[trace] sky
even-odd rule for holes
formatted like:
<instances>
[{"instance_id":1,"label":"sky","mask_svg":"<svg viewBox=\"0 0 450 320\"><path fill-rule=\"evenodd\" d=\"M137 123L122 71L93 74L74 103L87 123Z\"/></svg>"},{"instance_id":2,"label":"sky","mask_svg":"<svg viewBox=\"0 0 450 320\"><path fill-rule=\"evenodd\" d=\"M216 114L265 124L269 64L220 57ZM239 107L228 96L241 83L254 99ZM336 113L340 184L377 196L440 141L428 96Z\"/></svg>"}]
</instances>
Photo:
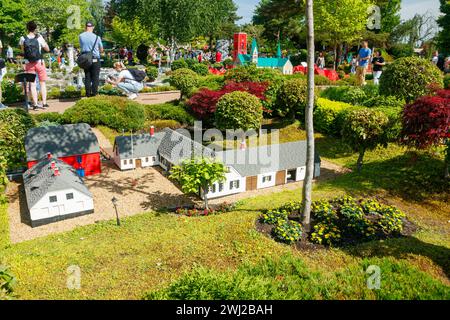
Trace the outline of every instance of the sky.
<instances>
[{"instance_id":1,"label":"sky","mask_svg":"<svg viewBox=\"0 0 450 320\"><path fill-rule=\"evenodd\" d=\"M435 16L439 16L439 0L402 0L402 6L401 15L404 20L408 19L412 17L417 13L423 13L428 11ZM259 0L234 0L239 8L238 15L244 18L238 24L244 24L250 22L253 15L253 12L256 6L259 2Z\"/></svg>"}]
</instances>

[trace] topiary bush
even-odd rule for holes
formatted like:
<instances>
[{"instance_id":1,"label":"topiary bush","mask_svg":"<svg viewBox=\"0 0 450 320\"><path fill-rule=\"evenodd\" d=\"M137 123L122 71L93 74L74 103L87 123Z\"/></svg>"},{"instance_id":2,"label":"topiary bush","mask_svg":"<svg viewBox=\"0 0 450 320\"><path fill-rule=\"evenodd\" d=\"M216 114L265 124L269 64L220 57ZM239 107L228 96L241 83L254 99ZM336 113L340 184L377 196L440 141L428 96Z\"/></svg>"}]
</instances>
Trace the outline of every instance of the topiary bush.
<instances>
[{"instance_id":1,"label":"topiary bush","mask_svg":"<svg viewBox=\"0 0 450 320\"><path fill-rule=\"evenodd\" d=\"M22 167L25 163L26 156L24 143L25 137L29 129L33 128L35 125L35 121L28 113L21 109L15 109L11 108L0 112L0 154L5 158L9 169L16 169Z\"/></svg>"},{"instance_id":2,"label":"topiary bush","mask_svg":"<svg viewBox=\"0 0 450 320\"><path fill-rule=\"evenodd\" d=\"M60 98L65 99L69 99L80 98L82 95L80 90L79 90L74 86L68 86L63 90L65 91L60 92Z\"/></svg>"},{"instance_id":3,"label":"topiary bush","mask_svg":"<svg viewBox=\"0 0 450 320\"><path fill-rule=\"evenodd\" d=\"M172 62L171 69L173 71L175 71L180 69L184 69L188 68L188 66L187 62L183 59L179 59Z\"/></svg>"},{"instance_id":4,"label":"topiary bush","mask_svg":"<svg viewBox=\"0 0 450 320\"><path fill-rule=\"evenodd\" d=\"M198 75L203 76L207 76L209 73L209 67L207 65L201 64L195 64L189 68L198 74Z\"/></svg>"},{"instance_id":5,"label":"topiary bush","mask_svg":"<svg viewBox=\"0 0 450 320\"><path fill-rule=\"evenodd\" d=\"M416 57L407 57L398 59L386 67L380 80L380 93L388 96L390 95L405 99L408 103L421 96L429 94L431 87L443 87L443 77L441 71L429 61Z\"/></svg>"},{"instance_id":6,"label":"topiary bush","mask_svg":"<svg viewBox=\"0 0 450 320\"><path fill-rule=\"evenodd\" d=\"M150 82L153 82L158 78L159 72L158 68L154 66L148 66L146 69L146 73L148 78Z\"/></svg>"},{"instance_id":7,"label":"topiary bush","mask_svg":"<svg viewBox=\"0 0 450 320\"><path fill-rule=\"evenodd\" d=\"M87 123L94 126L99 125L104 125L117 131L126 130L132 130L136 131L144 128L145 122L145 108L140 104L120 97L104 96L97 96L78 101L74 106L66 110L63 115L63 119L65 123Z\"/></svg>"},{"instance_id":8,"label":"topiary bush","mask_svg":"<svg viewBox=\"0 0 450 320\"><path fill-rule=\"evenodd\" d=\"M385 114L379 111L366 108L357 110L353 110L346 113L342 129L342 135L343 141L351 147L354 151L359 153L359 157L357 161L357 167L358 171L361 171L363 163L363 159L366 151L374 149L379 146L387 147L388 137L386 133L389 125L389 119Z\"/></svg>"},{"instance_id":9,"label":"topiary bush","mask_svg":"<svg viewBox=\"0 0 450 320\"><path fill-rule=\"evenodd\" d=\"M182 68L175 71L171 74L170 80L170 84L176 88L181 91L182 97L187 96L193 92L196 87L198 87L199 81L199 76L195 72L191 70L186 68Z\"/></svg>"},{"instance_id":10,"label":"topiary bush","mask_svg":"<svg viewBox=\"0 0 450 320\"><path fill-rule=\"evenodd\" d=\"M278 114L283 117L289 116L294 120L296 116L300 116L303 120L304 115L304 111L306 106L307 100L307 80L300 78L295 78L284 81L284 82L279 93L280 102L277 110Z\"/></svg>"},{"instance_id":11,"label":"topiary bush","mask_svg":"<svg viewBox=\"0 0 450 320\"><path fill-rule=\"evenodd\" d=\"M241 129L245 130L254 129L259 129L263 118L263 107L260 100L257 97L246 92L236 91L225 95L218 101L215 115L215 119L217 127L222 130L231 129Z\"/></svg>"}]
</instances>

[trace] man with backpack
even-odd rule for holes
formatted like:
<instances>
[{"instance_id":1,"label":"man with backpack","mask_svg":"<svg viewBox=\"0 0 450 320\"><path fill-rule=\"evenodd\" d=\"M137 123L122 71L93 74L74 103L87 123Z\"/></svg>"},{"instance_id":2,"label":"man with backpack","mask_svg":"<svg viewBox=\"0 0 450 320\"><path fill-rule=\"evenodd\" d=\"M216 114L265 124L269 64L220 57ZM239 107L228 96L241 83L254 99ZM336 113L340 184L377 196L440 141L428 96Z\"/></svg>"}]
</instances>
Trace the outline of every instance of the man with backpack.
<instances>
[{"instance_id":1,"label":"man with backpack","mask_svg":"<svg viewBox=\"0 0 450 320\"><path fill-rule=\"evenodd\" d=\"M28 35L20 38L19 45L24 53L25 63L25 72L36 74L39 79L39 81L42 99L42 108L45 109L49 108L47 101L47 94L46 81L48 79L44 61L42 55L42 49L49 53L50 48L42 36L37 33L37 24L33 21L27 22ZM38 95L36 86L36 82L30 84L30 88L33 104L33 109L35 110L39 108L38 101Z\"/></svg>"},{"instance_id":2,"label":"man with backpack","mask_svg":"<svg viewBox=\"0 0 450 320\"><path fill-rule=\"evenodd\" d=\"M99 81L101 65L100 58L100 54L104 52L103 46L101 38L94 33L94 24L91 22L87 22L85 32L81 33L79 37L80 48L81 54L78 58L77 62L80 68L84 69L85 75L85 82L86 96L89 97L96 96L98 93Z\"/></svg>"},{"instance_id":3,"label":"man with backpack","mask_svg":"<svg viewBox=\"0 0 450 320\"><path fill-rule=\"evenodd\" d=\"M122 90L126 94L130 100L134 100L138 97L138 93L144 88L143 82L146 77L146 73L143 71L135 69L126 69L122 62L116 62L114 65L114 69L118 72L118 76L114 78L105 80L106 82L111 84Z\"/></svg>"}]
</instances>

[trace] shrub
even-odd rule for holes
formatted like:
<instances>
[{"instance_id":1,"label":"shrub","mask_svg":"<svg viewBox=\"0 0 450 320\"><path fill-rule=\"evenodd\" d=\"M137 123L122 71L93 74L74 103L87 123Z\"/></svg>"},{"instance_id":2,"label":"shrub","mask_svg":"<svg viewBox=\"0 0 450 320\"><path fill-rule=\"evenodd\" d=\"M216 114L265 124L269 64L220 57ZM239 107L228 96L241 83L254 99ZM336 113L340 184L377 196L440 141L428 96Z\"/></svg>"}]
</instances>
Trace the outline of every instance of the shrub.
<instances>
[{"instance_id":1,"label":"shrub","mask_svg":"<svg viewBox=\"0 0 450 320\"><path fill-rule=\"evenodd\" d=\"M174 91L178 89L169 85L162 85L164 86L150 87L144 87L142 91L140 92L145 93L152 93L161 92Z\"/></svg>"},{"instance_id":2,"label":"shrub","mask_svg":"<svg viewBox=\"0 0 450 320\"><path fill-rule=\"evenodd\" d=\"M19 102L24 100L24 97L20 85L15 84L14 81L10 81L6 80L1 83L3 100L4 103L7 104Z\"/></svg>"},{"instance_id":3,"label":"shrub","mask_svg":"<svg viewBox=\"0 0 450 320\"><path fill-rule=\"evenodd\" d=\"M242 129L245 131L251 129L256 129L260 128L263 116L263 108L261 102L257 97L246 92L237 91L235 92L229 93L220 98L217 104L217 109L215 115L216 124L218 128L223 130L230 129Z\"/></svg>"},{"instance_id":4,"label":"shrub","mask_svg":"<svg viewBox=\"0 0 450 320\"><path fill-rule=\"evenodd\" d=\"M267 210L267 211L263 213L260 217L260 222L263 223L272 225L276 225L277 224L279 220L284 221L288 220L289 212L280 208L280 209Z\"/></svg>"},{"instance_id":5,"label":"shrub","mask_svg":"<svg viewBox=\"0 0 450 320\"><path fill-rule=\"evenodd\" d=\"M195 64L189 68L198 74L198 75L203 76L207 76L209 73L209 69L207 65L201 64Z\"/></svg>"},{"instance_id":6,"label":"shrub","mask_svg":"<svg viewBox=\"0 0 450 320\"><path fill-rule=\"evenodd\" d=\"M398 59L399 58L409 57L413 56L414 52L412 48L409 44L402 44L401 43L393 45L390 51L393 56Z\"/></svg>"},{"instance_id":7,"label":"shrub","mask_svg":"<svg viewBox=\"0 0 450 320\"><path fill-rule=\"evenodd\" d=\"M173 71L175 71L180 69L184 69L188 68L188 66L187 62L183 59L179 59L172 62L171 69Z\"/></svg>"},{"instance_id":8,"label":"shrub","mask_svg":"<svg viewBox=\"0 0 450 320\"><path fill-rule=\"evenodd\" d=\"M186 59L185 61L187 65L187 68L192 69L193 66L199 64L200 64L197 59Z\"/></svg>"},{"instance_id":9,"label":"shrub","mask_svg":"<svg viewBox=\"0 0 450 320\"><path fill-rule=\"evenodd\" d=\"M366 151L373 149L381 145L383 146L387 146L388 138L385 133L389 123L389 119L384 113L365 108L359 110L349 111L346 115L342 130L342 135L343 139L355 152L359 152L359 157L357 163L357 168L359 172L362 168L363 160Z\"/></svg>"},{"instance_id":10,"label":"shrub","mask_svg":"<svg viewBox=\"0 0 450 320\"><path fill-rule=\"evenodd\" d=\"M253 64L248 64L250 65L236 67L232 69L227 71L225 75L225 80L236 82L269 82L275 78L282 75L280 71L275 69L265 68L258 68Z\"/></svg>"},{"instance_id":11,"label":"shrub","mask_svg":"<svg viewBox=\"0 0 450 320\"><path fill-rule=\"evenodd\" d=\"M197 217L208 216L213 215L218 213L211 209L191 209L179 208L176 210L176 214L191 217Z\"/></svg>"},{"instance_id":12,"label":"shrub","mask_svg":"<svg viewBox=\"0 0 450 320\"><path fill-rule=\"evenodd\" d=\"M223 76L213 75L206 75L208 76L200 77L199 79L198 88L207 88L211 90L220 90L224 85L225 80Z\"/></svg>"},{"instance_id":13,"label":"shrub","mask_svg":"<svg viewBox=\"0 0 450 320\"><path fill-rule=\"evenodd\" d=\"M341 102L337 102L322 98L319 98L317 102L316 107L314 111L314 126L317 131L322 133L336 136L340 136L342 128L338 121L338 115L344 111L353 107L354 106Z\"/></svg>"},{"instance_id":14,"label":"shrub","mask_svg":"<svg viewBox=\"0 0 450 320\"><path fill-rule=\"evenodd\" d=\"M61 90L57 87L53 87L48 91L47 95L48 99L60 99L61 97Z\"/></svg>"},{"instance_id":15,"label":"shrub","mask_svg":"<svg viewBox=\"0 0 450 320\"><path fill-rule=\"evenodd\" d=\"M291 244L295 242L300 240L302 235L302 230L301 226L298 222L285 220L278 220L277 224L273 231L274 238L279 241L284 243Z\"/></svg>"},{"instance_id":16,"label":"shrub","mask_svg":"<svg viewBox=\"0 0 450 320\"><path fill-rule=\"evenodd\" d=\"M187 96L198 86L199 82L199 77L195 72L191 70L186 68L181 68L183 69L178 69L171 74L170 80L170 84L176 88L181 91L182 96Z\"/></svg>"},{"instance_id":17,"label":"shrub","mask_svg":"<svg viewBox=\"0 0 450 320\"><path fill-rule=\"evenodd\" d=\"M63 115L59 113L55 112L50 112L48 113L43 113L37 114L33 116L36 121L39 122L50 121L48 122L63 124L64 122Z\"/></svg>"},{"instance_id":18,"label":"shrub","mask_svg":"<svg viewBox=\"0 0 450 320\"><path fill-rule=\"evenodd\" d=\"M184 126L180 123L174 120L154 120L150 122L148 122L149 127L150 125L156 127L154 128L160 130L158 129L170 128L175 130L183 127Z\"/></svg>"},{"instance_id":19,"label":"shrub","mask_svg":"<svg viewBox=\"0 0 450 320\"><path fill-rule=\"evenodd\" d=\"M443 87L443 79L441 71L429 61L415 57L409 57L407 58L401 58L395 61L386 67L380 80L380 92L384 95L391 95L403 98L409 103L419 97L430 93L430 86L434 86Z\"/></svg>"},{"instance_id":20,"label":"shrub","mask_svg":"<svg viewBox=\"0 0 450 320\"><path fill-rule=\"evenodd\" d=\"M328 77L320 75L315 75L315 85L320 86L332 85L333 83Z\"/></svg>"},{"instance_id":21,"label":"shrub","mask_svg":"<svg viewBox=\"0 0 450 320\"><path fill-rule=\"evenodd\" d=\"M80 98L81 96L81 91L80 91L74 86L67 86L64 91L63 90L60 94L60 98L67 99Z\"/></svg>"},{"instance_id":22,"label":"shrub","mask_svg":"<svg viewBox=\"0 0 450 320\"><path fill-rule=\"evenodd\" d=\"M132 130L136 131L143 128L145 124L145 111L144 107L138 103L119 97L98 96L78 101L75 105L64 112L63 117L65 123L87 123L94 126L99 125L104 125L108 127L119 131L124 130Z\"/></svg>"},{"instance_id":23,"label":"shrub","mask_svg":"<svg viewBox=\"0 0 450 320\"><path fill-rule=\"evenodd\" d=\"M16 278L11 274L10 269L5 266L1 266L0 264L0 300L8 300L12 298L13 298L14 293L14 289L16 282Z\"/></svg>"},{"instance_id":24,"label":"shrub","mask_svg":"<svg viewBox=\"0 0 450 320\"><path fill-rule=\"evenodd\" d=\"M100 87L99 92L100 95L111 96L125 96L125 93L121 90L114 86L110 84L105 84L104 86Z\"/></svg>"},{"instance_id":25,"label":"shrub","mask_svg":"<svg viewBox=\"0 0 450 320\"><path fill-rule=\"evenodd\" d=\"M26 156L24 142L27 133L35 124L32 117L22 109L11 109L0 111L0 155L6 158L8 169L16 169L24 165L24 163Z\"/></svg>"},{"instance_id":26,"label":"shrub","mask_svg":"<svg viewBox=\"0 0 450 320\"><path fill-rule=\"evenodd\" d=\"M446 89L450 89L450 74L446 74L444 78L444 88Z\"/></svg>"},{"instance_id":27,"label":"shrub","mask_svg":"<svg viewBox=\"0 0 450 320\"><path fill-rule=\"evenodd\" d=\"M0 205L1 205L7 202L6 195L5 197L4 192L5 188L9 181L7 175L6 177L7 166L8 166L6 158L2 155L0 155ZM0 231L5 231L1 227ZM0 241L0 246L4 245ZM3 221L0 220L0 221L3 225ZM9 228L9 225L7 225L7 228Z\"/></svg>"},{"instance_id":28,"label":"shrub","mask_svg":"<svg viewBox=\"0 0 450 320\"><path fill-rule=\"evenodd\" d=\"M173 120L179 123L188 125L192 125L195 119L180 105L176 105L169 103L154 105L145 105L145 117L147 121L162 120Z\"/></svg>"},{"instance_id":29,"label":"shrub","mask_svg":"<svg viewBox=\"0 0 450 320\"><path fill-rule=\"evenodd\" d=\"M303 118L307 100L307 81L303 79L289 79L284 82L282 87L280 91L280 98L281 100L280 107L277 111L280 116L284 117L288 115L294 120L297 114Z\"/></svg>"},{"instance_id":30,"label":"shrub","mask_svg":"<svg viewBox=\"0 0 450 320\"><path fill-rule=\"evenodd\" d=\"M405 104L405 100L394 96L374 96L376 97L369 98L362 102L361 105L367 107L372 108L376 107L389 108L397 109L399 108L403 108Z\"/></svg>"},{"instance_id":31,"label":"shrub","mask_svg":"<svg viewBox=\"0 0 450 320\"><path fill-rule=\"evenodd\" d=\"M155 81L158 78L159 72L158 68L154 66L148 66L146 69L146 73L149 80L151 82Z\"/></svg>"},{"instance_id":32,"label":"shrub","mask_svg":"<svg viewBox=\"0 0 450 320\"><path fill-rule=\"evenodd\" d=\"M377 238L381 238L398 235L402 231L405 214L395 207L384 205L375 200L367 199L357 201L350 197L339 197L329 200L322 200L313 202L312 207L312 215L314 223L314 227L310 237L311 241L319 244L330 245L367 241Z\"/></svg>"}]
</instances>

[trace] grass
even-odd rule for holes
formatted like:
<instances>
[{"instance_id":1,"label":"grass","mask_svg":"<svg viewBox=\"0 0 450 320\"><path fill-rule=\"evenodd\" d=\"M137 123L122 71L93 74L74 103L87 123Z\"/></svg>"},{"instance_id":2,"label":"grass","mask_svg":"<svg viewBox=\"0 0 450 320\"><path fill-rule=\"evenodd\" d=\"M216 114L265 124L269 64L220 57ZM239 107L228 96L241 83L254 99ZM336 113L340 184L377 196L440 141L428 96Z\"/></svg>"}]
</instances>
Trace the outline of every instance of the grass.
<instances>
[{"instance_id":1,"label":"grass","mask_svg":"<svg viewBox=\"0 0 450 320\"><path fill-rule=\"evenodd\" d=\"M440 176L443 163L440 155L427 153L412 154L392 143L389 148L369 151L362 174L350 173L314 185L313 199L327 198L348 193L358 196L373 196L402 209L412 221L420 227L420 231L410 237L371 242L347 248L310 251L299 251L292 247L277 243L255 230L255 222L260 210L278 206L288 201L299 199L302 190L293 190L244 200L233 213L200 218L179 217L162 213L148 213L124 219L121 227L116 227L113 221L87 226L65 233L7 246L0 250L0 262L9 266L18 279L17 294L21 299L139 299L145 296L149 298L203 298L376 299L450 299L450 234L449 230L450 210L449 192ZM356 157L335 139L317 136L317 146L324 159L353 169ZM81 269L81 291L71 291L66 288L67 268L77 264ZM381 290L369 290L366 284L368 276L364 272L370 264L381 267ZM291 138L300 137L303 133L298 129L287 127ZM0 206L0 226L5 224L6 206ZM1 238L0 245L6 241Z\"/></svg>"},{"instance_id":2,"label":"grass","mask_svg":"<svg viewBox=\"0 0 450 320\"><path fill-rule=\"evenodd\" d=\"M10 240L9 239L9 223L7 209L7 204L1 204L0 202L0 251L1 253L1 249L9 245Z\"/></svg>"}]
</instances>

